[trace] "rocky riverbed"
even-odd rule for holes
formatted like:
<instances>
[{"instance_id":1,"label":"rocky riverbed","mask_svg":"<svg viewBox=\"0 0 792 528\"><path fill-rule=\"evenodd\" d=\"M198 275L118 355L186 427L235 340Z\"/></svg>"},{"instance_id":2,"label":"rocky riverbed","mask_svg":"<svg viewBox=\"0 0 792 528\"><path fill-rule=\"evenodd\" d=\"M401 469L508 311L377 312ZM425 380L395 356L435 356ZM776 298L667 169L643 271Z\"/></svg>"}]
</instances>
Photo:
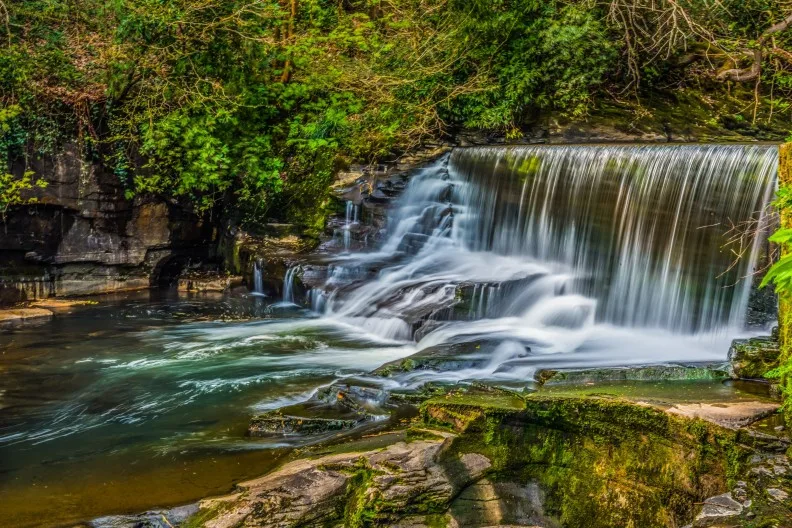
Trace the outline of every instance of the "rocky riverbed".
<instances>
[{"instance_id":1,"label":"rocky riverbed","mask_svg":"<svg viewBox=\"0 0 792 528\"><path fill-rule=\"evenodd\" d=\"M792 527L792 471L787 453L792 443L778 412L780 406L767 383L735 380L724 375L723 365L674 366L558 372L546 375L535 391L517 391L489 385L431 386L408 393L391 393L353 382L333 385L319 391L309 402L252 419L251 434L317 434L359 428L379 412L412 406L418 411L384 427L325 440L294 455L291 461L265 476L239 484L232 494L204 500L191 506L127 517L97 519L91 526L280 527L316 526L477 527L500 526L557 528L563 527ZM752 354L761 361L768 352ZM742 368L750 368L743 354Z\"/></svg>"}]
</instances>

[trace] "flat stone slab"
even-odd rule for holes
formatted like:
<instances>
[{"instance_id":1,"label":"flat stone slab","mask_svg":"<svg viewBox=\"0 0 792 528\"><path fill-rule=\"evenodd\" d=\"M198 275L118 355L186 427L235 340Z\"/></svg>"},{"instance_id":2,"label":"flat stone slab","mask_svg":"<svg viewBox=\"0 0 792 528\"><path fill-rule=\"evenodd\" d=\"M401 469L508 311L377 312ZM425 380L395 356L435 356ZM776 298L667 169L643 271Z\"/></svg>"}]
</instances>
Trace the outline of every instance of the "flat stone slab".
<instances>
[{"instance_id":1,"label":"flat stone slab","mask_svg":"<svg viewBox=\"0 0 792 528\"><path fill-rule=\"evenodd\" d=\"M30 304L30 308L39 308L49 310L56 312L67 312L76 307L96 305L99 304L97 301L81 299L71 299L49 298L36 301Z\"/></svg>"},{"instance_id":2,"label":"flat stone slab","mask_svg":"<svg viewBox=\"0 0 792 528\"><path fill-rule=\"evenodd\" d=\"M757 402L709 403L677 404L666 410L666 412L690 418L699 418L730 429L736 429L747 426L774 413L781 407L779 403Z\"/></svg>"},{"instance_id":3,"label":"flat stone slab","mask_svg":"<svg viewBox=\"0 0 792 528\"><path fill-rule=\"evenodd\" d=\"M258 437L279 434L293 434L312 435L351 429L364 422L365 416L358 419L339 419L308 417L285 415L275 411L252 418L248 430L248 434L253 437Z\"/></svg>"},{"instance_id":4,"label":"flat stone slab","mask_svg":"<svg viewBox=\"0 0 792 528\"><path fill-rule=\"evenodd\" d=\"M12 324L24 322L33 319L41 319L53 317L53 312L49 310L41 308L16 308L14 309L10 309L0 310L0 324Z\"/></svg>"},{"instance_id":5,"label":"flat stone slab","mask_svg":"<svg viewBox=\"0 0 792 528\"><path fill-rule=\"evenodd\" d=\"M598 368L575 370L541 370L537 372L536 377L537 381L547 385L582 384L612 381L681 381L704 380L723 380L729 377L728 369L723 363L707 365L653 365L629 367Z\"/></svg>"},{"instance_id":6,"label":"flat stone slab","mask_svg":"<svg viewBox=\"0 0 792 528\"><path fill-rule=\"evenodd\" d=\"M707 527L713 523L717 523L739 515L743 512L743 505L732 497L732 493L728 493L709 498L704 503L700 513L697 516L693 524L694 528Z\"/></svg>"}]
</instances>

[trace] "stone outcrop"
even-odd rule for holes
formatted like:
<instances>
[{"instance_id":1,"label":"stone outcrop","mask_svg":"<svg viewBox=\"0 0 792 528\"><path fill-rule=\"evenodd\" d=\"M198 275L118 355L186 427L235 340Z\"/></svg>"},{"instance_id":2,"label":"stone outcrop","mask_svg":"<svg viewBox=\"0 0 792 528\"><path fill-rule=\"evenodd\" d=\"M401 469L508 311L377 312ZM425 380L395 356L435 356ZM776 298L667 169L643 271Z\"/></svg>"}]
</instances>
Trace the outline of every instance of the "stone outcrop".
<instances>
[{"instance_id":1,"label":"stone outcrop","mask_svg":"<svg viewBox=\"0 0 792 528\"><path fill-rule=\"evenodd\" d=\"M764 379L764 375L769 371L777 367L779 363L780 350L777 336L767 336L733 340L728 356L731 366L732 377L746 379Z\"/></svg>"},{"instance_id":2,"label":"stone outcrop","mask_svg":"<svg viewBox=\"0 0 792 528\"><path fill-rule=\"evenodd\" d=\"M243 284L243 278L240 276L235 276L216 272L212 273L202 272L189 272L181 274L178 278L177 287L179 292L196 292L200 293L209 292L225 292Z\"/></svg>"},{"instance_id":3,"label":"stone outcrop","mask_svg":"<svg viewBox=\"0 0 792 528\"><path fill-rule=\"evenodd\" d=\"M719 425L726 428L735 429L747 426L761 419L775 414L780 407L780 403L756 402L736 402L732 403L717 403L713 404L703 403L678 404L670 408L667 412L691 418L699 418Z\"/></svg>"},{"instance_id":4,"label":"stone outcrop","mask_svg":"<svg viewBox=\"0 0 792 528\"><path fill-rule=\"evenodd\" d=\"M159 281L172 279L191 261L204 261L212 255L213 228L193 214L189 207L148 197L127 198L122 181L99 162L87 161L75 144L67 144L56 154L33 160L28 168L48 183L47 188L31 190L29 198L35 198L36 202L9 210L0 230L0 252L4 255L0 267L0 302L12 302L57 296L82 295L148 288ZM14 171L23 171L19 165Z\"/></svg>"},{"instance_id":5,"label":"stone outcrop","mask_svg":"<svg viewBox=\"0 0 792 528\"><path fill-rule=\"evenodd\" d=\"M209 528L229 528L243 525L271 528L298 526L344 526L351 527L368 525L428 527L432 516L441 517L452 500L470 485L480 480L491 467L491 461L481 454L467 453L450 459L441 457L451 435L434 435L431 439L417 440L409 443L399 442L381 450L332 455L313 460L301 460L290 463L272 474L240 485L240 491L234 495L202 501L196 521Z\"/></svg>"}]
</instances>

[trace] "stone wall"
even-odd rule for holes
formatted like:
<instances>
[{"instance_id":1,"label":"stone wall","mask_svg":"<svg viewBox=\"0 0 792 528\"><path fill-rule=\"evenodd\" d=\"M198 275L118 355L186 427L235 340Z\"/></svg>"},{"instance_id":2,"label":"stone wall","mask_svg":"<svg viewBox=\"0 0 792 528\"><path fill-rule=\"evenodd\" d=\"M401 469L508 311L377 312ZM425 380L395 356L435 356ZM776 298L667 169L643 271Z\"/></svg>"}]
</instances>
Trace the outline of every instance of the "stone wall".
<instances>
[{"instance_id":1,"label":"stone wall","mask_svg":"<svg viewBox=\"0 0 792 528\"><path fill-rule=\"evenodd\" d=\"M162 270L181 267L192 261L209 259L213 253L213 228L194 215L186 205L166 202L154 197L125 198L123 181L98 161L86 161L76 144L67 144L57 154L30 161L28 168L48 183L47 188L30 191L35 203L10 209L0 228L0 303L9 303L46 297L94 294L147 288L156 283ZM19 173L26 168L20 164L12 169Z\"/></svg>"}]
</instances>

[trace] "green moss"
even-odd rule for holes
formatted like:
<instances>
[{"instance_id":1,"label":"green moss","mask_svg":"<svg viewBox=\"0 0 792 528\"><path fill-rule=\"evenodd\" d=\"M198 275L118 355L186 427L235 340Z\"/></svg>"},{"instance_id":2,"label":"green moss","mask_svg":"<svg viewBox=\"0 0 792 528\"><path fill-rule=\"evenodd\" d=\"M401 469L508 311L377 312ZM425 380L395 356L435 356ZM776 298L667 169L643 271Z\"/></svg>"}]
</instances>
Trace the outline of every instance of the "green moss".
<instances>
[{"instance_id":1,"label":"green moss","mask_svg":"<svg viewBox=\"0 0 792 528\"><path fill-rule=\"evenodd\" d=\"M777 339L770 337L758 337L754 338L734 340L729 355L735 375L740 378L753 379L762 379L766 373L778 367L780 350Z\"/></svg>"},{"instance_id":2,"label":"green moss","mask_svg":"<svg viewBox=\"0 0 792 528\"><path fill-rule=\"evenodd\" d=\"M180 528L202 528L209 522L220 514L226 506L226 503L218 502L207 508L202 507L199 511L187 519L184 523L180 524Z\"/></svg>"},{"instance_id":3,"label":"green moss","mask_svg":"<svg viewBox=\"0 0 792 528\"><path fill-rule=\"evenodd\" d=\"M425 517L425 523L428 528L448 528L449 524L449 520L447 515L443 514L430 514Z\"/></svg>"},{"instance_id":4,"label":"green moss","mask_svg":"<svg viewBox=\"0 0 792 528\"><path fill-rule=\"evenodd\" d=\"M538 482L546 493L545 511L565 526L646 528L685 524L690 521L696 503L726 490L727 482L740 472L747 452L736 443L736 434L705 422L673 416L655 408L613 398L533 395L522 400L522 406L506 403L500 398L484 403L485 395L454 395L427 401L422 408L423 417L431 423L444 423L462 431L445 453L445 463L451 465L464 453L481 453L492 461L490 480L519 483Z\"/></svg>"},{"instance_id":5,"label":"green moss","mask_svg":"<svg viewBox=\"0 0 792 528\"><path fill-rule=\"evenodd\" d=\"M448 427L457 431L464 431L472 424L482 417L493 415L499 416L520 411L525 408L525 400L521 395L509 391L496 389L482 390L456 390L427 400L421 406L421 415L425 423Z\"/></svg>"},{"instance_id":6,"label":"green moss","mask_svg":"<svg viewBox=\"0 0 792 528\"><path fill-rule=\"evenodd\" d=\"M778 374L778 379L784 399L784 414L788 426L792 428L792 297L788 294L779 294L779 329L778 336L780 353L779 358L780 367ZM779 148L779 187L792 187L792 143L786 143ZM782 208L780 212L782 229L792 228L792 210ZM792 248L784 247L782 251L782 256L789 255Z\"/></svg>"},{"instance_id":7,"label":"green moss","mask_svg":"<svg viewBox=\"0 0 792 528\"><path fill-rule=\"evenodd\" d=\"M709 367L693 367L660 365L656 366L625 368L593 369L570 371L540 371L536 377L543 383L552 384L578 384L607 381L682 381L705 380L723 380L729 377L728 373L721 365Z\"/></svg>"},{"instance_id":8,"label":"green moss","mask_svg":"<svg viewBox=\"0 0 792 528\"><path fill-rule=\"evenodd\" d=\"M422 440L441 440L444 438L441 435L426 429L420 428L411 427L406 430L405 435L405 440L409 443Z\"/></svg>"},{"instance_id":9,"label":"green moss","mask_svg":"<svg viewBox=\"0 0 792 528\"><path fill-rule=\"evenodd\" d=\"M375 476L383 473L373 469L366 458L360 457L356 464L351 468L342 467L338 468L330 468L350 474L347 484L346 494L342 510L338 512L338 517L344 519L344 527L359 528L373 525L377 517L377 503L382 499L373 489L371 485Z\"/></svg>"}]
</instances>

